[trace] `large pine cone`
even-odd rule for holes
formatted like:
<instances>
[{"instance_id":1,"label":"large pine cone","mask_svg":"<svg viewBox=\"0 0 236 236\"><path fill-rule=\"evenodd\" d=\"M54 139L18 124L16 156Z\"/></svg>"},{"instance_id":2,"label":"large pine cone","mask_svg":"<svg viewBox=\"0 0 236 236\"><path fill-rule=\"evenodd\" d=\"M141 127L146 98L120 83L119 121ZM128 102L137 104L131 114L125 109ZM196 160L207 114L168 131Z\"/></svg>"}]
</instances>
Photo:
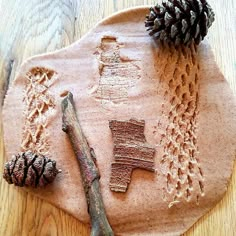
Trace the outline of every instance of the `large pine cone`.
<instances>
[{"instance_id":1,"label":"large pine cone","mask_svg":"<svg viewBox=\"0 0 236 236\"><path fill-rule=\"evenodd\" d=\"M12 160L11 160L5 164L4 172L3 177L9 184L14 184L21 187L26 186L37 187L41 187L53 182L56 176L59 172L56 166L56 162L51 160L44 156L39 154L35 154L30 151L22 153L13 156Z\"/></svg>"},{"instance_id":2,"label":"large pine cone","mask_svg":"<svg viewBox=\"0 0 236 236\"><path fill-rule=\"evenodd\" d=\"M214 13L212 9L208 3L204 0L170 0L168 1L163 1L161 6L158 4L150 9L150 14L146 17L145 26L148 27L149 34L155 38L162 41L173 42L177 45L182 44L188 44L194 41L198 45L202 39L207 35L208 29L212 24L214 20Z\"/></svg>"}]
</instances>

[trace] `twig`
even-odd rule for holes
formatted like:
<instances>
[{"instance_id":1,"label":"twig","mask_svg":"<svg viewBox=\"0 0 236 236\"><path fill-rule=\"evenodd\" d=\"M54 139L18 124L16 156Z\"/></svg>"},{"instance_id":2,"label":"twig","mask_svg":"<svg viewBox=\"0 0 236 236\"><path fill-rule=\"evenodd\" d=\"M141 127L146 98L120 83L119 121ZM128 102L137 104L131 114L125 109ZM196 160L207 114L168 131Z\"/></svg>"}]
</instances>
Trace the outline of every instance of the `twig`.
<instances>
[{"instance_id":1,"label":"twig","mask_svg":"<svg viewBox=\"0 0 236 236\"><path fill-rule=\"evenodd\" d=\"M62 121L62 130L68 134L71 143L75 154L77 159L79 163L81 173L88 206L88 212L90 216L92 228L91 232L91 236L110 236L114 235L112 230L107 219L102 198L100 190L99 180L100 176L98 170L94 161L95 157L89 146L87 141L82 131L81 127L77 118L73 100L73 95L69 92L62 102L62 110L63 114Z\"/></svg>"}]
</instances>

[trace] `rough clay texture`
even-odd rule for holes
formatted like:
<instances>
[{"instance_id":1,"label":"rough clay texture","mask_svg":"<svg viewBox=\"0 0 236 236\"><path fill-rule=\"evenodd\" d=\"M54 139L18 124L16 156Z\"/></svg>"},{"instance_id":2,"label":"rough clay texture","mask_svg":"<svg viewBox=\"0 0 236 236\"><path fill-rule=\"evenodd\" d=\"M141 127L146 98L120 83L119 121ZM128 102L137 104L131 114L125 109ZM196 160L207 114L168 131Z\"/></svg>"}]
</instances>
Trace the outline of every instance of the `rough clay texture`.
<instances>
[{"instance_id":1,"label":"rough clay texture","mask_svg":"<svg viewBox=\"0 0 236 236\"><path fill-rule=\"evenodd\" d=\"M109 220L116 234L121 235L178 235L184 232L222 198L226 190L230 178L235 157L236 137L236 102L228 85L218 68L208 45L204 42L197 49L192 45L186 48L155 44L153 40L145 30L144 23L145 16L148 12L148 8L136 8L115 15L103 21L78 42L67 48L55 53L32 58L23 65L14 83L8 92L3 110L4 122L4 132L6 152L8 158L22 150L22 141L28 131L34 132L26 121L29 114L28 94L29 82L27 74L36 68L42 75L46 71L54 71L47 76L57 77L47 88L46 94L53 99L46 107L41 117L37 116L33 124L38 126L46 120L39 141L45 137L46 145L41 147L41 153L48 152L48 157L56 160L58 168L62 169L53 184L43 189L27 190L67 211L83 222L88 223L89 218L78 166L67 136L61 129L61 94L68 90L73 93L81 124L90 145L94 150L101 175L101 190ZM112 135L109 125L109 120L128 120L132 118L145 121L144 133L147 143L156 148L154 157L155 165L155 173L139 169L132 171L132 181L126 193L115 193L110 190L109 183L111 172L111 164L114 160ZM39 89L35 96L43 96Z\"/></svg>"}]
</instances>

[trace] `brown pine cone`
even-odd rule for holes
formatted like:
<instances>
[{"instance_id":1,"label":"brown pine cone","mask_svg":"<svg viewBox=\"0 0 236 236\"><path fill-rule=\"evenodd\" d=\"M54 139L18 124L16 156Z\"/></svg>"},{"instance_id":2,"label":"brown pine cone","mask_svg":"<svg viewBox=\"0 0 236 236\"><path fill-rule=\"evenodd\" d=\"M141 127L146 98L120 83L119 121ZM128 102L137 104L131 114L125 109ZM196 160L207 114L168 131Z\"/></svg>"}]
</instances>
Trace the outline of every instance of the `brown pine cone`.
<instances>
[{"instance_id":1,"label":"brown pine cone","mask_svg":"<svg viewBox=\"0 0 236 236\"><path fill-rule=\"evenodd\" d=\"M145 25L151 36L162 41L172 42L176 45L183 44L188 44L193 41L198 45L202 39L207 35L208 29L212 24L214 20L214 13L212 9L206 0L170 0L166 1L162 0L162 4L158 4L150 9L150 14L146 18Z\"/></svg>"},{"instance_id":2,"label":"brown pine cone","mask_svg":"<svg viewBox=\"0 0 236 236\"><path fill-rule=\"evenodd\" d=\"M10 184L14 184L21 187L26 186L37 187L41 187L53 182L56 176L60 171L56 167L56 162L51 160L44 156L39 154L36 154L30 151L28 151L13 156L12 160L6 163L4 169L3 178Z\"/></svg>"}]
</instances>

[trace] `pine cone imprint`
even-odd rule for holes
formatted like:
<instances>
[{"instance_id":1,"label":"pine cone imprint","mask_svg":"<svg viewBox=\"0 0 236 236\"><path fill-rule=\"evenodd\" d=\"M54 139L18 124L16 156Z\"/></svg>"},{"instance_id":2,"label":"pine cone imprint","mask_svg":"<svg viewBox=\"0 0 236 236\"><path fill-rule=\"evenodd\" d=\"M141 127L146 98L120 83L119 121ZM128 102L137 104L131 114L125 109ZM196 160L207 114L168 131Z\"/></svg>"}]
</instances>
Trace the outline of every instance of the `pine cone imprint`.
<instances>
[{"instance_id":1,"label":"pine cone imprint","mask_svg":"<svg viewBox=\"0 0 236 236\"><path fill-rule=\"evenodd\" d=\"M170 0L168 1L163 1L161 5L158 4L150 9L150 14L146 18L145 25L148 29L150 35L157 39L161 41L173 42L177 45L182 43L187 45L193 41L198 45L202 39L207 35L208 29L212 24L214 20L215 15L212 9L206 0Z\"/></svg>"},{"instance_id":2,"label":"pine cone imprint","mask_svg":"<svg viewBox=\"0 0 236 236\"><path fill-rule=\"evenodd\" d=\"M60 171L56 167L56 162L51 160L44 156L39 154L35 154L30 151L27 151L13 156L12 160L6 163L4 169L3 178L10 184L14 184L21 187L26 186L37 187L41 187L53 182L56 176Z\"/></svg>"}]
</instances>

